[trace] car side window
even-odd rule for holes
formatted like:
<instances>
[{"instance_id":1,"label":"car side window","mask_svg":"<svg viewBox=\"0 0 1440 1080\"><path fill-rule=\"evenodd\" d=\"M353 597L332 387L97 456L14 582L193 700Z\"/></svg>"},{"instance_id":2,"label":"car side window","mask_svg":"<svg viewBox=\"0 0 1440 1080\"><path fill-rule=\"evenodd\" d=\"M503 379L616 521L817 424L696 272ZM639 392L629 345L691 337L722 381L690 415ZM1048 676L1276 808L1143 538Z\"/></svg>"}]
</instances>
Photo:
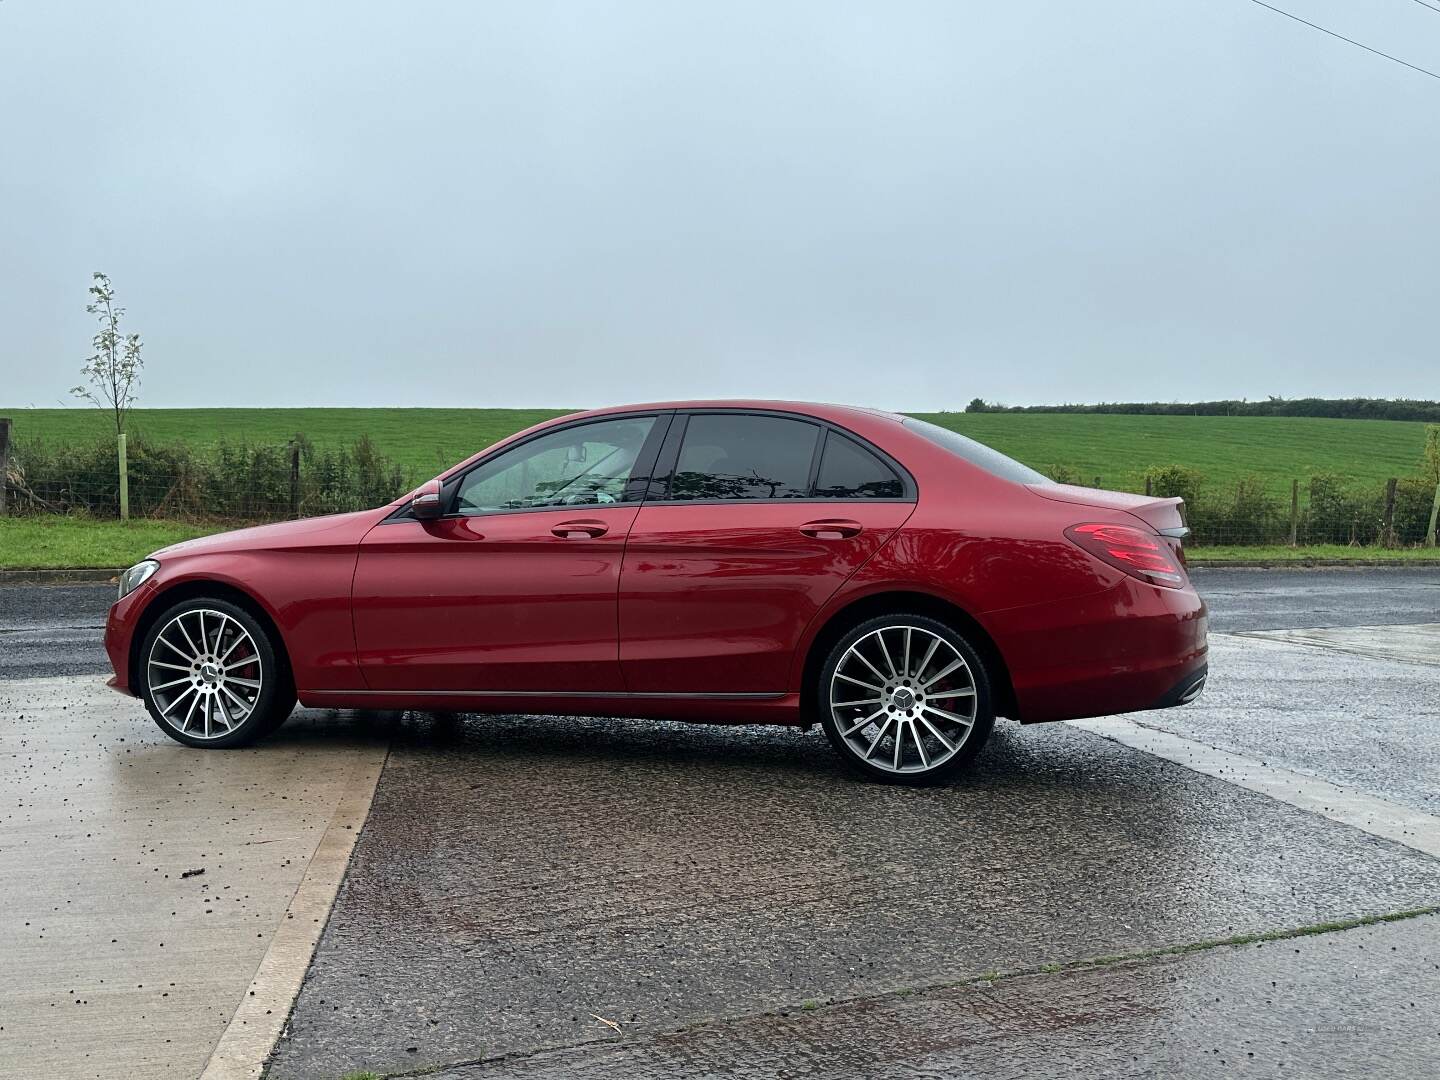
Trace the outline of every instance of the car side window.
<instances>
[{"instance_id":1,"label":"car side window","mask_svg":"<svg viewBox=\"0 0 1440 1080\"><path fill-rule=\"evenodd\" d=\"M617 418L563 429L532 439L473 468L459 483L454 512L465 515L507 510L618 503L623 500L633 468L654 423L654 416Z\"/></svg>"},{"instance_id":2,"label":"car side window","mask_svg":"<svg viewBox=\"0 0 1440 1080\"><path fill-rule=\"evenodd\" d=\"M670 489L670 500L678 501L806 498L809 492L811 467L821 429L815 424L780 417L727 413L692 415L688 421Z\"/></svg>"},{"instance_id":3,"label":"car side window","mask_svg":"<svg viewBox=\"0 0 1440 1080\"><path fill-rule=\"evenodd\" d=\"M869 498L900 499L904 494L903 483L893 470L872 452L837 432L831 431L827 437L814 494L818 498L831 498L855 500Z\"/></svg>"}]
</instances>

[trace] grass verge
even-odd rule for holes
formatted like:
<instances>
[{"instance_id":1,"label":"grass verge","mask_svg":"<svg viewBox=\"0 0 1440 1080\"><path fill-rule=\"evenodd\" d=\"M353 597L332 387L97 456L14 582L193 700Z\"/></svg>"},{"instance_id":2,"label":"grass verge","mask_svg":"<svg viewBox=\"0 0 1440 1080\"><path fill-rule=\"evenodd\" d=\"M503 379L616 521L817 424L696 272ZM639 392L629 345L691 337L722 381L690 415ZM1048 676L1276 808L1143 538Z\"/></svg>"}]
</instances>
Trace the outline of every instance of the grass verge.
<instances>
[{"instance_id":1,"label":"grass verge","mask_svg":"<svg viewBox=\"0 0 1440 1080\"><path fill-rule=\"evenodd\" d=\"M127 522L100 520L83 517L38 516L19 518L0 518L0 569L114 568L130 566L155 550L173 543L218 531L217 527L170 521L138 520Z\"/></svg>"},{"instance_id":2,"label":"grass verge","mask_svg":"<svg viewBox=\"0 0 1440 1080\"><path fill-rule=\"evenodd\" d=\"M233 526L144 519L126 523L75 516L39 516L19 518L0 518L0 569L108 568L129 566L158 548L183 540L222 531ZM1415 548L1393 549L1334 545L1293 548L1281 546L1220 546L1186 548L1191 565L1208 567L1286 565L1298 566L1353 563L1440 563L1440 549Z\"/></svg>"},{"instance_id":3,"label":"grass verge","mask_svg":"<svg viewBox=\"0 0 1440 1080\"><path fill-rule=\"evenodd\" d=\"M1288 565L1297 566L1339 564L1408 563L1440 563L1440 548L1405 548L1353 547L1342 545L1319 545L1296 548L1260 545L1256 546L1226 546L1186 547L1186 556L1192 566L1247 566Z\"/></svg>"}]
</instances>

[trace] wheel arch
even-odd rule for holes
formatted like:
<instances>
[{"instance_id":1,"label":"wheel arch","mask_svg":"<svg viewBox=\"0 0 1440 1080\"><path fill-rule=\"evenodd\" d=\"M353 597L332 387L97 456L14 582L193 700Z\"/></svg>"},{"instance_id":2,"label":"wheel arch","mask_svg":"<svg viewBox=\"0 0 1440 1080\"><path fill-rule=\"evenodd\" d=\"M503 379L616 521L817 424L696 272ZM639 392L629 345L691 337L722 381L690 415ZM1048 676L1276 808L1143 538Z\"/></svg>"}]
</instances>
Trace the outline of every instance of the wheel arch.
<instances>
[{"instance_id":1,"label":"wheel arch","mask_svg":"<svg viewBox=\"0 0 1440 1080\"><path fill-rule=\"evenodd\" d=\"M852 601L831 614L811 640L802 670L801 701L803 714L807 717L817 716L816 687L821 667L835 644L850 630L871 618L904 612L927 615L949 625L966 637L980 655L991 681L996 714L1014 718L1017 711L1017 702L1009 667L994 639L978 620L953 602L929 593L911 590L893 590L868 594Z\"/></svg>"},{"instance_id":2,"label":"wheel arch","mask_svg":"<svg viewBox=\"0 0 1440 1080\"><path fill-rule=\"evenodd\" d=\"M293 683L293 670L284 637L275 618L256 597L236 585L214 579L198 578L181 581L152 596L138 620L131 638L128 659L129 685L138 696L143 691L144 665L140 663L140 652L151 629L161 616L173 606L186 600L204 597L227 601L243 609L254 618L270 636L272 645L283 666L286 676Z\"/></svg>"}]
</instances>

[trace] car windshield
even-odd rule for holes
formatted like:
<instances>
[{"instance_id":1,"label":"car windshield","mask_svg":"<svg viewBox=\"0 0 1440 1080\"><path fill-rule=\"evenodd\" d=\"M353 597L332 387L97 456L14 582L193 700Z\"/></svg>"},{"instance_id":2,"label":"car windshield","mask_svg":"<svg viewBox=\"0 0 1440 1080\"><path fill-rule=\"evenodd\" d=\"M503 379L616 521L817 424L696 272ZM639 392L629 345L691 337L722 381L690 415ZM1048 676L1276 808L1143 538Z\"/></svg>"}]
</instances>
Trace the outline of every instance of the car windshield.
<instances>
[{"instance_id":1,"label":"car windshield","mask_svg":"<svg viewBox=\"0 0 1440 1080\"><path fill-rule=\"evenodd\" d=\"M949 429L907 416L903 422L905 426L945 449L997 477L1023 484L1048 484L1053 481L1041 473L985 445Z\"/></svg>"}]
</instances>

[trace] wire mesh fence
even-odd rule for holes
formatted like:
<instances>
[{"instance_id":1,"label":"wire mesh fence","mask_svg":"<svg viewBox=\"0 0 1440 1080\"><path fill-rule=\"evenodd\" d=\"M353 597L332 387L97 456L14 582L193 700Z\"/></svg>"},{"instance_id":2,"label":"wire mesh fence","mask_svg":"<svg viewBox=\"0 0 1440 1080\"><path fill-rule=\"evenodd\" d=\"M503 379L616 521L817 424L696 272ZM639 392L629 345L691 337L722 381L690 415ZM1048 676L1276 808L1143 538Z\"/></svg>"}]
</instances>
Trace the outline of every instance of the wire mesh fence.
<instances>
[{"instance_id":1,"label":"wire mesh fence","mask_svg":"<svg viewBox=\"0 0 1440 1080\"><path fill-rule=\"evenodd\" d=\"M377 451L365 435L346 447L315 447L301 434L285 442L194 446L131 441L127 454L130 516L233 523L273 521L382 506L429 478L404 469ZM1337 545L1403 547L1423 545L1432 531L1440 476L1398 477L1379 484L1327 473L1290 482L1287 495L1278 494L1276 484L1251 476L1223 486L1206 483L1201 472L1180 464L1148 469L1143 476L1144 494L1184 498L1193 545ZM108 441L75 444L13 443L1 458L0 512L15 515L83 514L103 519L119 516L120 488L116 445ZM1102 477L1081 477L1070 470L1055 469L1051 477L1060 482L1104 486Z\"/></svg>"},{"instance_id":2,"label":"wire mesh fence","mask_svg":"<svg viewBox=\"0 0 1440 1080\"><path fill-rule=\"evenodd\" d=\"M1305 481L1293 480L1289 498L1277 495L1257 478L1242 479L1229 489L1187 490L1185 485L1151 483L1151 494L1185 497L1185 512L1195 546L1297 546L1336 545L1397 548L1433 543L1433 520L1437 497L1437 482L1426 477L1392 478L1382 484L1319 473Z\"/></svg>"},{"instance_id":3,"label":"wire mesh fence","mask_svg":"<svg viewBox=\"0 0 1440 1080\"><path fill-rule=\"evenodd\" d=\"M127 455L129 513L134 517L263 522L384 506L420 482L378 452L363 435L350 447L316 449L301 437L283 444L223 444L198 450L179 445L153 446L137 440L131 443ZM117 452L113 443L49 446L21 443L11 447L4 478L5 504L10 515L81 514L104 518L119 516L120 488Z\"/></svg>"}]
</instances>

